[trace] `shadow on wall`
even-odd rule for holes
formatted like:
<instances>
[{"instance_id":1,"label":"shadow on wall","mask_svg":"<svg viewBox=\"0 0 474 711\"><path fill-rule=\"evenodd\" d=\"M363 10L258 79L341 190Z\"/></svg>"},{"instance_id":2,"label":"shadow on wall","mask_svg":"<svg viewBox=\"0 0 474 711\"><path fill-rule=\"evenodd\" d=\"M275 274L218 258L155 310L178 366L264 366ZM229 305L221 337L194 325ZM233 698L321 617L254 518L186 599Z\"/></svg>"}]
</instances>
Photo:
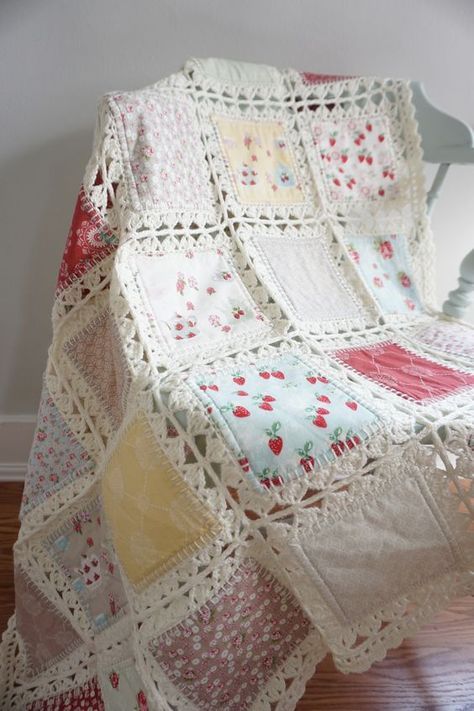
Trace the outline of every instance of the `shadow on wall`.
<instances>
[{"instance_id":1,"label":"shadow on wall","mask_svg":"<svg viewBox=\"0 0 474 711\"><path fill-rule=\"evenodd\" d=\"M4 254L22 261L11 274L5 268L6 295L1 304L4 340L2 348L5 368L4 401L1 409L5 412L31 412L31 401L38 402L51 334L50 314L53 301L57 275L83 173L92 148L92 130L89 128L57 138L3 164L0 171L2 190L0 194L0 213L5 219L4 224L15 225L15 230L2 238L5 248Z\"/></svg>"}]
</instances>

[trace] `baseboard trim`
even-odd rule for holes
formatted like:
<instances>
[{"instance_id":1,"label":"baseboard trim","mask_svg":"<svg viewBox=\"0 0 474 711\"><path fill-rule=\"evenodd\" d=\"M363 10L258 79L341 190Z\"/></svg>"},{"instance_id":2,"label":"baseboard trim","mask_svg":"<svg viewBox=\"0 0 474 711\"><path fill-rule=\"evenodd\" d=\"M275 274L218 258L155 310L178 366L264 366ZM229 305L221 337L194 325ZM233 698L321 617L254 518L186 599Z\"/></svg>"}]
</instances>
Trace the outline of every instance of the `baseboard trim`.
<instances>
[{"instance_id":1,"label":"baseboard trim","mask_svg":"<svg viewBox=\"0 0 474 711\"><path fill-rule=\"evenodd\" d=\"M36 424L36 415L0 415L0 482L19 481L23 481L26 475L28 458Z\"/></svg>"}]
</instances>

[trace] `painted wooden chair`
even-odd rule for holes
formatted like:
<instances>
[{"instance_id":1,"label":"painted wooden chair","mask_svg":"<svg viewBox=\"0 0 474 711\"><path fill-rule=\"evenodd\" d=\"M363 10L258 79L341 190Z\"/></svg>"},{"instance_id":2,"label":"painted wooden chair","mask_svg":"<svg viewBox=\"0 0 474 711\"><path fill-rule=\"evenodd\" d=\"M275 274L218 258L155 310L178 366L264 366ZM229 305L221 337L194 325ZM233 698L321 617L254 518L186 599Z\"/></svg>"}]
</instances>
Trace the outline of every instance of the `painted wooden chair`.
<instances>
[{"instance_id":1,"label":"painted wooden chair","mask_svg":"<svg viewBox=\"0 0 474 711\"><path fill-rule=\"evenodd\" d=\"M442 111L433 105L427 97L423 85L418 81L411 84L422 143L423 152L425 161L439 166L428 194L428 211L432 210L449 168L453 164L463 165L474 164L474 135L472 129L464 122ZM448 316L462 318L467 309L474 301L474 248L461 261L460 269L459 284L457 288L449 293L448 298L443 305L443 312Z\"/></svg>"}]
</instances>

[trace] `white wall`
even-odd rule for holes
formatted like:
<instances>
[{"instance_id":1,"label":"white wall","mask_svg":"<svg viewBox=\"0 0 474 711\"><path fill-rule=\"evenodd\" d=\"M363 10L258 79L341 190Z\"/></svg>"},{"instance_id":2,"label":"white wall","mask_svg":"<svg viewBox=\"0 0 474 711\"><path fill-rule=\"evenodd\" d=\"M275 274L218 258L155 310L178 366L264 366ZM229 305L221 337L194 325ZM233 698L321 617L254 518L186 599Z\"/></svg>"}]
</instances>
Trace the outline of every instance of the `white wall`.
<instances>
[{"instance_id":1,"label":"white wall","mask_svg":"<svg viewBox=\"0 0 474 711\"><path fill-rule=\"evenodd\" d=\"M432 101L469 122L474 122L472 55L474 4L468 0L126 0L41 1L3 0L0 6L0 221L1 236L0 313L0 414L32 413L36 410L50 336L49 319L56 274L83 170L89 155L97 99L106 91L141 87L177 70L188 56L220 56L329 73L393 75L423 79ZM453 168L434 218L438 252L438 288L440 299L455 285L460 258L473 246L474 210L474 168Z\"/></svg>"}]
</instances>

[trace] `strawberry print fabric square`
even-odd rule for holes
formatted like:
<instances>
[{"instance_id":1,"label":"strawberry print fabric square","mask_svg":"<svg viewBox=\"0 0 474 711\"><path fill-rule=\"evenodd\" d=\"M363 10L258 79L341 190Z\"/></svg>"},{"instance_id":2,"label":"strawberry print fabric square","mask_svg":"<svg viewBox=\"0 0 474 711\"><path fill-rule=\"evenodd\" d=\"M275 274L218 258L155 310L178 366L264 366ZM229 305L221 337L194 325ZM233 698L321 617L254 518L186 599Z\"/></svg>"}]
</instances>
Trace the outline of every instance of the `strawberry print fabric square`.
<instances>
[{"instance_id":1,"label":"strawberry print fabric square","mask_svg":"<svg viewBox=\"0 0 474 711\"><path fill-rule=\"evenodd\" d=\"M128 391L129 381L129 373L126 366L118 333L111 317L109 309L105 310L88 323L86 327L65 344L65 351L80 373L98 398L103 408L114 425L118 427L122 419L124 402Z\"/></svg>"},{"instance_id":2,"label":"strawberry print fabric square","mask_svg":"<svg viewBox=\"0 0 474 711\"><path fill-rule=\"evenodd\" d=\"M137 256L135 262L149 306L146 310L154 316L153 320L159 335L170 348L198 347L222 340L226 341L268 327L268 323L253 302L225 253L218 248L199 251L176 252L163 255Z\"/></svg>"},{"instance_id":3,"label":"strawberry print fabric square","mask_svg":"<svg viewBox=\"0 0 474 711\"><path fill-rule=\"evenodd\" d=\"M26 711L106 711L100 688L95 677L82 686L47 699L35 701L27 705ZM143 708L139 711L145 711Z\"/></svg>"},{"instance_id":4,"label":"strawberry print fabric square","mask_svg":"<svg viewBox=\"0 0 474 711\"><path fill-rule=\"evenodd\" d=\"M312 123L313 140L319 159L319 163L328 198L332 201L338 202L360 200L379 200L396 198L399 193L399 176L388 121L382 117L363 117L342 121L321 121Z\"/></svg>"},{"instance_id":5,"label":"strawberry print fabric square","mask_svg":"<svg viewBox=\"0 0 474 711\"><path fill-rule=\"evenodd\" d=\"M46 549L59 565L73 588L82 602L87 615L94 629L100 631L113 623L124 610L127 603L115 555L106 540L101 518L99 502L96 500L77 512L59 528L49 535L44 544Z\"/></svg>"},{"instance_id":6,"label":"strawberry print fabric square","mask_svg":"<svg viewBox=\"0 0 474 711\"><path fill-rule=\"evenodd\" d=\"M99 676L100 686L106 709L110 709L110 711L129 711L133 709L135 711L148 711L149 707L148 702L143 683L137 672L135 660L125 663L119 663L106 671L104 670L99 672Z\"/></svg>"},{"instance_id":7,"label":"strawberry print fabric square","mask_svg":"<svg viewBox=\"0 0 474 711\"><path fill-rule=\"evenodd\" d=\"M474 385L474 375L453 369L418 355L392 342L385 342L362 348L354 348L339 350L334 353L337 359L368 378L392 390L403 397L422 403L432 400L446 397Z\"/></svg>"},{"instance_id":8,"label":"strawberry print fabric square","mask_svg":"<svg viewBox=\"0 0 474 711\"><path fill-rule=\"evenodd\" d=\"M150 209L185 211L199 211L212 208L212 194L210 184L210 175L193 102L187 97L171 97L159 92L150 92L149 95L130 93L116 96L115 100L124 130L135 188L141 206Z\"/></svg>"},{"instance_id":9,"label":"strawberry print fabric square","mask_svg":"<svg viewBox=\"0 0 474 711\"><path fill-rule=\"evenodd\" d=\"M272 292L272 296L279 301L289 316L310 324L333 320L357 318L363 315L363 306L338 274L336 268L320 240L302 237L292 238L257 235L251 242L259 257L262 267L261 279ZM272 289L275 284L278 288Z\"/></svg>"},{"instance_id":10,"label":"strawberry print fabric square","mask_svg":"<svg viewBox=\"0 0 474 711\"><path fill-rule=\"evenodd\" d=\"M451 354L467 358L474 358L474 329L455 321L443 320L439 319L422 328L417 331L415 336L417 340L438 350Z\"/></svg>"},{"instance_id":11,"label":"strawberry print fabric square","mask_svg":"<svg viewBox=\"0 0 474 711\"><path fill-rule=\"evenodd\" d=\"M292 151L283 122L259 120L247 121L220 116L216 116L215 120L222 148L234 188L241 204L254 204L285 205L301 203L305 200Z\"/></svg>"},{"instance_id":12,"label":"strawberry print fabric square","mask_svg":"<svg viewBox=\"0 0 474 711\"><path fill-rule=\"evenodd\" d=\"M20 565L15 567L16 628L25 648L28 667L28 673L34 675L57 662L64 654L72 651L81 644L81 639L69 622L34 584Z\"/></svg>"},{"instance_id":13,"label":"strawberry print fabric square","mask_svg":"<svg viewBox=\"0 0 474 711\"><path fill-rule=\"evenodd\" d=\"M420 300L415 285L409 260L405 234L392 234L379 236L361 235L347 235L346 242L349 253L363 279L384 313L391 314L407 314L420 311Z\"/></svg>"},{"instance_id":14,"label":"strawberry print fabric square","mask_svg":"<svg viewBox=\"0 0 474 711\"><path fill-rule=\"evenodd\" d=\"M28 463L28 474L26 478L22 499L21 518L41 502L74 479L90 473L93 467L93 463L86 451L67 426L55 405L45 385L44 385L41 396L36 429Z\"/></svg>"},{"instance_id":15,"label":"strawberry print fabric square","mask_svg":"<svg viewBox=\"0 0 474 711\"><path fill-rule=\"evenodd\" d=\"M256 363L230 372L203 376L195 380L192 387L201 399L233 451L241 467L260 488L283 484L286 480L318 468L344 455L367 439L378 427L377 416L340 387L296 356L285 355L268 362Z\"/></svg>"},{"instance_id":16,"label":"strawberry print fabric square","mask_svg":"<svg viewBox=\"0 0 474 711\"><path fill-rule=\"evenodd\" d=\"M181 693L198 708L232 711L244 711L250 708L261 690L273 675L311 631L310 623L295 599L271 574L251 559L247 559L215 598L196 613L151 642L150 649L157 662Z\"/></svg>"}]
</instances>

